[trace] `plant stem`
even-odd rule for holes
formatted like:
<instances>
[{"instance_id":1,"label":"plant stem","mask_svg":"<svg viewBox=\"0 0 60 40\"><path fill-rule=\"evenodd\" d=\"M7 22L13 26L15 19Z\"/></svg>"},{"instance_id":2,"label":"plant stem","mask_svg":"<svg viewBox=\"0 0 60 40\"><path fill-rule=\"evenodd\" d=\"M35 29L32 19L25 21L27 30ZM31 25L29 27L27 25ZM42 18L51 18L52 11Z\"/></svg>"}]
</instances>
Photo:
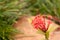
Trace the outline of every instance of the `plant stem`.
<instances>
[{"instance_id":1,"label":"plant stem","mask_svg":"<svg viewBox=\"0 0 60 40\"><path fill-rule=\"evenodd\" d=\"M45 35L45 40L48 40L48 38L46 34Z\"/></svg>"}]
</instances>

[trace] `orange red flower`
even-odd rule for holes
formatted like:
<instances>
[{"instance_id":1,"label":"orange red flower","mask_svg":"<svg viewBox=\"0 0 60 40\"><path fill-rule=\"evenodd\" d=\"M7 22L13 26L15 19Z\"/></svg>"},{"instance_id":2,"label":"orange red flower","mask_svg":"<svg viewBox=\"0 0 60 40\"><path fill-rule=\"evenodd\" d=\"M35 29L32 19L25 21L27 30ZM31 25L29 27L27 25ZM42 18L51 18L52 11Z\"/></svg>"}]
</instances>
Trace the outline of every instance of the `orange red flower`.
<instances>
[{"instance_id":1,"label":"orange red flower","mask_svg":"<svg viewBox=\"0 0 60 40\"><path fill-rule=\"evenodd\" d=\"M45 18L45 16L41 15L43 16L40 15L39 15L35 16L35 17L32 22L32 23L34 27L34 28L39 29L45 32L48 30L49 26L52 22L52 21Z\"/></svg>"}]
</instances>

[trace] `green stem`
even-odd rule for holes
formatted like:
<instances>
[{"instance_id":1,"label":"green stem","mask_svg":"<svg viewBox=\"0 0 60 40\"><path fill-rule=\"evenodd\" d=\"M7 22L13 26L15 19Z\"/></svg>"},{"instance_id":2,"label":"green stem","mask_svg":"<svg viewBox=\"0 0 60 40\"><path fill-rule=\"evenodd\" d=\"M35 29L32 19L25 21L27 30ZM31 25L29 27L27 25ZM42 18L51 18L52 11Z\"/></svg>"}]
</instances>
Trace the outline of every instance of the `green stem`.
<instances>
[{"instance_id":1,"label":"green stem","mask_svg":"<svg viewBox=\"0 0 60 40\"><path fill-rule=\"evenodd\" d=\"M49 40L47 36L47 34L45 34L45 40Z\"/></svg>"}]
</instances>

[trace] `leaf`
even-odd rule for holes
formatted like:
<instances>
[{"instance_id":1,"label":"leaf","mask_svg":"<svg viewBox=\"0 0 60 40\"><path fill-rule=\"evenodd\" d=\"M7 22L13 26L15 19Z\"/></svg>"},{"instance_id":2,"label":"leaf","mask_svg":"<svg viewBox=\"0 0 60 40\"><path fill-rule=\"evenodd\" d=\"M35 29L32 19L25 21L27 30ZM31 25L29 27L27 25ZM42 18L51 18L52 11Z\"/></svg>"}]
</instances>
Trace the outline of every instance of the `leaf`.
<instances>
[{"instance_id":1,"label":"leaf","mask_svg":"<svg viewBox=\"0 0 60 40\"><path fill-rule=\"evenodd\" d=\"M31 23L32 23L33 18L29 17L31 18L27 18L28 22Z\"/></svg>"},{"instance_id":2,"label":"leaf","mask_svg":"<svg viewBox=\"0 0 60 40\"><path fill-rule=\"evenodd\" d=\"M47 31L48 33L49 31L49 33L54 31L55 30L59 27L58 25L53 23L52 25L51 23Z\"/></svg>"},{"instance_id":3,"label":"leaf","mask_svg":"<svg viewBox=\"0 0 60 40\"><path fill-rule=\"evenodd\" d=\"M45 32L41 31L43 30L38 29L37 33L45 35Z\"/></svg>"}]
</instances>

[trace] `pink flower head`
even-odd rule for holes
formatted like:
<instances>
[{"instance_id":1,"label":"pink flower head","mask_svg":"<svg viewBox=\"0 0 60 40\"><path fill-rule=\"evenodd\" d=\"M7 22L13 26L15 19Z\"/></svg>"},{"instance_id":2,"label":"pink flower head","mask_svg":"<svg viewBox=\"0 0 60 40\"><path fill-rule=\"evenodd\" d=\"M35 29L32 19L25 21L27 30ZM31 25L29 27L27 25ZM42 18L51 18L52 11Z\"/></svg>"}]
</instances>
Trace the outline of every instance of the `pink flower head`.
<instances>
[{"instance_id":1,"label":"pink flower head","mask_svg":"<svg viewBox=\"0 0 60 40\"><path fill-rule=\"evenodd\" d=\"M34 27L34 28L39 29L45 32L48 30L49 26L49 25L53 22L47 19L43 16L38 15L33 19L32 23Z\"/></svg>"}]
</instances>

